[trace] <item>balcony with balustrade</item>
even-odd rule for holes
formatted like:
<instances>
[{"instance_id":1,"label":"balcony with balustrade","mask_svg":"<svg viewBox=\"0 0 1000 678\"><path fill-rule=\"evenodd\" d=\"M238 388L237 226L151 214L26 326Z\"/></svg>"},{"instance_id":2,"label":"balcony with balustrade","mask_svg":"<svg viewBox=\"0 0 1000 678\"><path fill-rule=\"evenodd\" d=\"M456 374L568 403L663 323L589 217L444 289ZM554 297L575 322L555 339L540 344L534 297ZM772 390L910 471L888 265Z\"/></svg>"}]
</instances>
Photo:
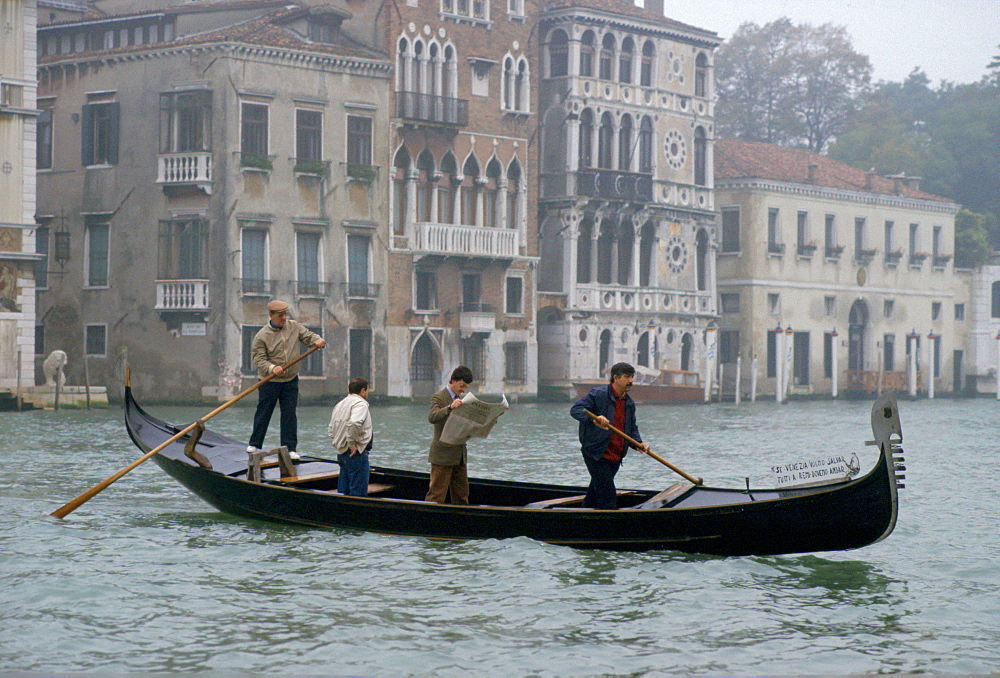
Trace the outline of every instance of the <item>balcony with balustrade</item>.
<instances>
[{"instance_id":1,"label":"balcony with balustrade","mask_svg":"<svg viewBox=\"0 0 1000 678\"><path fill-rule=\"evenodd\" d=\"M637 202L651 202L653 197L653 173L631 172L609 169L581 169L576 172L577 194L583 196L612 200L621 200Z\"/></svg>"},{"instance_id":2,"label":"balcony with balustrade","mask_svg":"<svg viewBox=\"0 0 1000 678\"><path fill-rule=\"evenodd\" d=\"M468 100L411 92L396 92L396 117L403 119L450 126L468 126Z\"/></svg>"},{"instance_id":3,"label":"balcony with balustrade","mask_svg":"<svg viewBox=\"0 0 1000 678\"><path fill-rule=\"evenodd\" d=\"M494 307L488 304L477 302L464 302L460 304L459 321L459 328L461 332L492 332L496 327L496 315Z\"/></svg>"},{"instance_id":4,"label":"balcony with balustrade","mask_svg":"<svg viewBox=\"0 0 1000 678\"><path fill-rule=\"evenodd\" d=\"M519 231L512 229L419 222L414 224L414 235L412 248L415 252L453 256L500 258L516 258L519 253Z\"/></svg>"},{"instance_id":5,"label":"balcony with balustrade","mask_svg":"<svg viewBox=\"0 0 1000 678\"><path fill-rule=\"evenodd\" d=\"M206 311L210 310L209 301L209 280L157 280L156 285L156 304L154 309L158 311L174 312L195 311Z\"/></svg>"},{"instance_id":6,"label":"balcony with balustrade","mask_svg":"<svg viewBox=\"0 0 1000 678\"><path fill-rule=\"evenodd\" d=\"M193 186L210 195L212 191L213 181L212 156L211 152L184 152L182 153L163 153L158 155L156 183L164 188Z\"/></svg>"}]
</instances>

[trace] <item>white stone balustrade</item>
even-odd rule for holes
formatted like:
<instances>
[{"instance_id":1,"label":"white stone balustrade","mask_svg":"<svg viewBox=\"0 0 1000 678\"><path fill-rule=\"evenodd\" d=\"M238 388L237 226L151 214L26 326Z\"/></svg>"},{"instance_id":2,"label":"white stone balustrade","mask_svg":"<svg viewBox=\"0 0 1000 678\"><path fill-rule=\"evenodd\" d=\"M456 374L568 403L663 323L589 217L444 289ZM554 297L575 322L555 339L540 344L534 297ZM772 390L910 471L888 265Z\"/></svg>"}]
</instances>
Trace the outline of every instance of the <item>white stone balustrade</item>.
<instances>
[{"instance_id":1,"label":"white stone balustrade","mask_svg":"<svg viewBox=\"0 0 1000 678\"><path fill-rule=\"evenodd\" d=\"M184 184L196 184L210 189L212 181L212 154L205 152L188 152L182 153L162 154L158 156L158 162L157 183L169 185Z\"/></svg>"},{"instance_id":2,"label":"white stone balustrade","mask_svg":"<svg viewBox=\"0 0 1000 678\"><path fill-rule=\"evenodd\" d=\"M156 281L156 303L155 310L162 311L202 311L209 310L209 280L171 280L167 281Z\"/></svg>"},{"instance_id":3,"label":"white stone balustrade","mask_svg":"<svg viewBox=\"0 0 1000 678\"><path fill-rule=\"evenodd\" d=\"M519 248L518 230L512 229L466 226L422 222L416 223L413 250L444 254L495 257L517 257Z\"/></svg>"}]
</instances>

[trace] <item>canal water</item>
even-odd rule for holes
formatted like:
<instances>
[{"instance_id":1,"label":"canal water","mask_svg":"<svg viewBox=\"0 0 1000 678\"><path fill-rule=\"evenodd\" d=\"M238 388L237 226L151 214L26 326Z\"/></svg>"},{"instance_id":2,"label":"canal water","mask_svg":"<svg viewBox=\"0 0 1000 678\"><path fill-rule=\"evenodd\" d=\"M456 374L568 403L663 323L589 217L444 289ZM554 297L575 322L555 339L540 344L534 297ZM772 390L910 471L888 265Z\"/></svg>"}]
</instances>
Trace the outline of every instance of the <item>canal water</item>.
<instances>
[{"instance_id":1,"label":"canal water","mask_svg":"<svg viewBox=\"0 0 1000 678\"><path fill-rule=\"evenodd\" d=\"M136 469L62 521L46 515L138 457L116 410L0 413L0 671L63 672L237 672L508 676L717 674L984 673L1000 671L1000 540L997 529L1000 494L1000 403L989 399L900 402L908 471L896 530L886 541L856 551L765 557L713 557L661 552L639 554L580 551L523 539L438 543L422 539L274 525L226 517L185 491L150 462ZM773 465L857 452L866 471L873 462L868 402L757 403L672 407L640 406L640 429L654 451L713 486L773 485ZM474 476L586 484L568 404L514 404L488 439L470 444L470 470ZM424 470L431 430L422 406L373 407L376 435L375 464ZM664 488L678 479L654 460L632 453L619 476L619 487ZM325 452L328 408L300 408L301 451ZM211 421L210 427L244 440L250 429L252 409L233 406ZM206 413L206 408L150 407L153 414L184 424Z\"/></svg>"}]
</instances>

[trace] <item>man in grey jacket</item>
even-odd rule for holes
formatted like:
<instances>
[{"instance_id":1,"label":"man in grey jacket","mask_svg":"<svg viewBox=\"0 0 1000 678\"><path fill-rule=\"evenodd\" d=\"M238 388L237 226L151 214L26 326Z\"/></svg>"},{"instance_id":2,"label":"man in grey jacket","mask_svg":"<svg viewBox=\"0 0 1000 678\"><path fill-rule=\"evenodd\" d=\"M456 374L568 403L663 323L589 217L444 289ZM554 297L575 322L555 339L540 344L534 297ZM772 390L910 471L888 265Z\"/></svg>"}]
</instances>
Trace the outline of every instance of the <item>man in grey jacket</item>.
<instances>
[{"instance_id":1,"label":"man in grey jacket","mask_svg":"<svg viewBox=\"0 0 1000 678\"><path fill-rule=\"evenodd\" d=\"M269 322L254 337L251 349L252 361L261 379L274 375L272 379L258 388L259 401L254 416L254 424L247 451L252 452L261 448L276 404L280 407L280 446L287 446L292 460L300 459L297 453L297 427L298 375L300 362L286 369L286 365L298 357L300 350L298 346L300 342L309 347L315 346L321 349L325 347L325 340L288 316L288 303L278 300L267 303Z\"/></svg>"}]
</instances>

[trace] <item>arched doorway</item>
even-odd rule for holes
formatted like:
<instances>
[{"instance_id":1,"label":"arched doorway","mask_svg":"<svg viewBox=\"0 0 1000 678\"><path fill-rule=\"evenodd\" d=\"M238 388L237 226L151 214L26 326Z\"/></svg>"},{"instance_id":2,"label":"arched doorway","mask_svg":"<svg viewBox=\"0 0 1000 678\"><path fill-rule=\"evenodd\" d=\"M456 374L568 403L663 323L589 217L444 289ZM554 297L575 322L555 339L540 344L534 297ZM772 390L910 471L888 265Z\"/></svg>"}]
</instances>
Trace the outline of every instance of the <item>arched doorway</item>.
<instances>
[{"instance_id":1,"label":"arched doorway","mask_svg":"<svg viewBox=\"0 0 1000 678\"><path fill-rule=\"evenodd\" d=\"M687 371L691 370L693 342L692 337L689 333L685 333L681 339L681 352L680 369Z\"/></svg>"},{"instance_id":2,"label":"arched doorway","mask_svg":"<svg viewBox=\"0 0 1000 678\"><path fill-rule=\"evenodd\" d=\"M859 299L851 306L849 317L849 328L848 345L849 349L848 360L848 370L853 371L865 370L865 350L869 321L869 312L866 302Z\"/></svg>"},{"instance_id":3,"label":"arched doorway","mask_svg":"<svg viewBox=\"0 0 1000 678\"><path fill-rule=\"evenodd\" d=\"M429 334L425 332L419 338L413 347L410 368L411 394L416 397L432 395L437 387L436 373L437 369L437 351Z\"/></svg>"},{"instance_id":4,"label":"arched doorway","mask_svg":"<svg viewBox=\"0 0 1000 678\"><path fill-rule=\"evenodd\" d=\"M650 332L647 331L642 334L639 339L637 345L637 364L644 367L650 367Z\"/></svg>"},{"instance_id":5,"label":"arched doorway","mask_svg":"<svg viewBox=\"0 0 1000 678\"><path fill-rule=\"evenodd\" d=\"M605 372L610 366L612 343L612 335L611 331L606 329L601 332L599 339L599 376L603 378Z\"/></svg>"}]
</instances>

